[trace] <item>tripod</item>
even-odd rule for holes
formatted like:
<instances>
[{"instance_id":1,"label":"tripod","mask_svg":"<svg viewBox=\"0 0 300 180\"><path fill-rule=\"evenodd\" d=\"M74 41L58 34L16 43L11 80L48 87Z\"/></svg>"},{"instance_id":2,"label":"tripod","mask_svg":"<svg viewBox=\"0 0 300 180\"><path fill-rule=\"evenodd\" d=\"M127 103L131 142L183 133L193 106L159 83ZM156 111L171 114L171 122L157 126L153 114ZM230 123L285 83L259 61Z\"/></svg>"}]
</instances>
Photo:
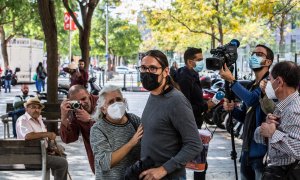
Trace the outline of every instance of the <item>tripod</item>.
<instances>
[{"instance_id":1,"label":"tripod","mask_svg":"<svg viewBox=\"0 0 300 180\"><path fill-rule=\"evenodd\" d=\"M229 124L230 128L231 142L232 145L231 158L234 162L235 174L236 180L238 180L237 165L236 159L237 157L237 153L235 147L234 135L233 124L233 120L232 113L233 112L229 111ZM229 82L227 81L225 81L225 96L229 101L230 103L233 99L234 101L234 95L230 88ZM235 79L237 79L237 73L235 69ZM233 66L232 65L229 69L232 71Z\"/></svg>"}]
</instances>

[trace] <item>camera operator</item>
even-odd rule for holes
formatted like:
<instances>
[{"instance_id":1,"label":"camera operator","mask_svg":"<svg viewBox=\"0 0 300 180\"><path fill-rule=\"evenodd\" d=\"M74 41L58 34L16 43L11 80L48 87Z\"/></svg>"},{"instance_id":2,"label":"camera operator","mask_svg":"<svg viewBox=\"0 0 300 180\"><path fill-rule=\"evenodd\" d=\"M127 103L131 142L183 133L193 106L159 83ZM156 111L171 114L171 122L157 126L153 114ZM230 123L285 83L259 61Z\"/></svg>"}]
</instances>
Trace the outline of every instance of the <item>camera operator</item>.
<instances>
[{"instance_id":1,"label":"camera operator","mask_svg":"<svg viewBox=\"0 0 300 180\"><path fill-rule=\"evenodd\" d=\"M185 66L177 70L176 80L180 87L181 92L182 92L192 105L193 112L196 122L198 129L201 129L202 123L203 125L203 120L202 113L207 111L216 105L210 100L206 102L204 101L203 96L202 88L199 77L199 73L203 70L204 65L203 60L202 49L195 48L191 47L186 50L184 54L184 58ZM194 179L200 180L205 179L206 170L203 172L194 172Z\"/></svg>"},{"instance_id":2,"label":"camera operator","mask_svg":"<svg viewBox=\"0 0 300 180\"><path fill-rule=\"evenodd\" d=\"M269 76L269 69L272 64L274 57L272 50L266 46L258 44L256 47L251 56L249 60L249 64L250 68L254 71L255 79L249 89L244 88L239 82L237 82L231 72L226 65L220 70L220 74L222 78L230 83L231 90L243 101L243 105L241 109L234 108L234 102L229 102L226 98L223 105L225 110L229 111L233 110L232 114L235 119L244 123L243 132L243 140L241 156L241 180L254 180L252 179L260 180L262 176L263 168L263 158L265 155L267 150L267 146L260 144L256 143L253 136L255 129L262 124L265 119L266 115L262 110L259 102L259 98L261 93L261 89L259 87L260 81Z\"/></svg>"},{"instance_id":3,"label":"camera operator","mask_svg":"<svg viewBox=\"0 0 300 180\"><path fill-rule=\"evenodd\" d=\"M94 174L95 173L94 162L94 158L90 142L90 130L94 123L92 120L91 115L95 110L97 99L98 101L98 96L90 95L87 90L83 86L79 85L74 85L69 89L68 98L61 103L61 120L62 122L60 128L62 142L69 143L77 141L80 133L81 133L87 154L90 166ZM81 105L77 109L78 103Z\"/></svg>"}]
</instances>

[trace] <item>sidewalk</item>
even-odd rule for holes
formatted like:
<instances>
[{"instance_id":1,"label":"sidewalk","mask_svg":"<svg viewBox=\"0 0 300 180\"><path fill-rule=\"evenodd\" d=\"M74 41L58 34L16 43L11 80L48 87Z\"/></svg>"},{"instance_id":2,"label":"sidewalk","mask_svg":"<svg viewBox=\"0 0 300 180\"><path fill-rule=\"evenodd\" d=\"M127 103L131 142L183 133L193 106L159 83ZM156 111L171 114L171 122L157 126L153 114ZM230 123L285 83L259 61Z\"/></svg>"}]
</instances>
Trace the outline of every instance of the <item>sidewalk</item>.
<instances>
[{"instance_id":1,"label":"sidewalk","mask_svg":"<svg viewBox=\"0 0 300 180\"><path fill-rule=\"evenodd\" d=\"M206 178L208 180L231 180L235 179L234 165L232 161L230 156L231 150L231 144L230 135L224 130L217 129L215 133L213 138L210 143L208 153L208 168ZM60 137L57 137L57 141L65 147L69 164L69 171L71 175L73 180L87 180L94 179L94 176L91 171L88 162L85 149L81 138L76 142L69 144L65 144L61 142ZM129 111L141 116L142 112L147 100L149 93L141 92L124 92L124 96L126 97L129 104ZM37 180L41 179L41 171L0 171L0 180L21 180L25 179L32 180ZM11 94L0 92L0 114L3 114L5 110L5 103L12 102L14 96L20 94L19 90L20 86L18 86L13 89ZM236 150L238 153L238 158L240 153L241 145L241 140L236 140ZM193 172L187 169L187 180L193 180ZM0 138L3 138L3 125L0 121ZM30 91L35 90L34 86L30 86ZM213 131L214 126L208 127ZM239 171L239 162L238 165L238 173Z\"/></svg>"}]
</instances>

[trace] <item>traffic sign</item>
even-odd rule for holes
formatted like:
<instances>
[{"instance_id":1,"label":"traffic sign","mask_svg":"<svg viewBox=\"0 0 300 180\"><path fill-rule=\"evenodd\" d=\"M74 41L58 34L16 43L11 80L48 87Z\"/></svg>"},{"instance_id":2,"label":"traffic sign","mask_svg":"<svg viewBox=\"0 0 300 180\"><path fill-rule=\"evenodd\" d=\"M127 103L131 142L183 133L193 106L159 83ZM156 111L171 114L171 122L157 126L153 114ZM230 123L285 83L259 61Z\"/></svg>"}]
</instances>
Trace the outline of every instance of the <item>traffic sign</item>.
<instances>
[{"instance_id":1,"label":"traffic sign","mask_svg":"<svg viewBox=\"0 0 300 180\"><path fill-rule=\"evenodd\" d=\"M73 20L69 13L67 12L65 12L64 15L64 30L75 30L77 29L76 25ZM77 18L77 15L74 11L74 14Z\"/></svg>"}]
</instances>

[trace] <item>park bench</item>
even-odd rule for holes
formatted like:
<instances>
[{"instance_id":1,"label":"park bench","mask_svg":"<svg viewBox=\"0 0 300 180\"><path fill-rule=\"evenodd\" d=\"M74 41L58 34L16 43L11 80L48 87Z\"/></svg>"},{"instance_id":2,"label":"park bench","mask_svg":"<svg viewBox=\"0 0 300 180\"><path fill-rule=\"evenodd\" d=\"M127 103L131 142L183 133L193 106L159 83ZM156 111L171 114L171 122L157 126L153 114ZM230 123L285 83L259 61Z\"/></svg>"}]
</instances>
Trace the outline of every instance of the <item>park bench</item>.
<instances>
[{"instance_id":1,"label":"park bench","mask_svg":"<svg viewBox=\"0 0 300 180\"><path fill-rule=\"evenodd\" d=\"M5 118L1 118L2 122L4 126L4 139L8 137L9 138L10 138L9 123L9 121L12 121L12 118L10 117L3 117ZM6 113L7 113L14 110L13 105L13 103L7 103L6 106Z\"/></svg>"},{"instance_id":2,"label":"park bench","mask_svg":"<svg viewBox=\"0 0 300 180\"><path fill-rule=\"evenodd\" d=\"M48 103L44 103L45 107L42 111L41 116L42 114L43 119L48 131L55 132L58 136L58 122L60 122L60 104L58 103L54 103L52 104ZM9 138L10 138L9 122L13 121L11 117L2 117L1 119L4 126L4 139ZM7 113L14 110L13 108L13 104L11 103L7 103L6 106L6 113Z\"/></svg>"},{"instance_id":3,"label":"park bench","mask_svg":"<svg viewBox=\"0 0 300 180\"><path fill-rule=\"evenodd\" d=\"M45 144L45 140L33 140L29 141L13 139L0 139L0 171L23 171L42 170L42 180L50 180L50 170L46 168L47 160L47 153Z\"/></svg>"}]
</instances>

